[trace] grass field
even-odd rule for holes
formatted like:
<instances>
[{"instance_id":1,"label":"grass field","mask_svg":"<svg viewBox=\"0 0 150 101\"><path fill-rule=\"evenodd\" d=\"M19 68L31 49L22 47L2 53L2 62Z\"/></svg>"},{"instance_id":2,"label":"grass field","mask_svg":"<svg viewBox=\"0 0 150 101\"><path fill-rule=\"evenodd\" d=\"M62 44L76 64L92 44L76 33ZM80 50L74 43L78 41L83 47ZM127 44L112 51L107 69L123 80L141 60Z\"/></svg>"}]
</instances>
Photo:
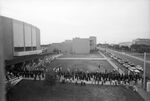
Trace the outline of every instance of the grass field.
<instances>
[{"instance_id":1,"label":"grass field","mask_svg":"<svg viewBox=\"0 0 150 101\"><path fill-rule=\"evenodd\" d=\"M118 86L98 85L88 85L84 86L72 84L61 84L57 82L53 87L46 85L45 86L45 81L37 81L27 80L23 80L20 82L15 86L7 92L7 101L144 101L138 93L126 88L122 86ZM69 67L70 71L78 70L86 72L87 71L91 72L95 72L97 71L104 72L106 69L108 72L113 70L114 68L105 60L59 60L55 59L47 68L49 69L53 69L55 67L60 66L62 67L62 71L64 71L68 70ZM99 63L101 65L100 70L98 67ZM92 57L96 55L92 54ZM67 57L67 55L63 56L66 57ZM77 57L78 58L77 54L75 57ZM79 57L83 57L81 56L83 55L79 56ZM84 56L87 57L89 56Z\"/></svg>"},{"instance_id":2,"label":"grass field","mask_svg":"<svg viewBox=\"0 0 150 101\"><path fill-rule=\"evenodd\" d=\"M91 54L66 54L62 56L59 57L61 58L105 58L103 56L98 53L95 53Z\"/></svg>"},{"instance_id":3,"label":"grass field","mask_svg":"<svg viewBox=\"0 0 150 101\"><path fill-rule=\"evenodd\" d=\"M121 86L109 86L93 85L89 85L83 86L71 84L62 84L58 83L54 86L53 87L47 86L44 83L44 81L36 81L24 80L20 82L18 84L7 93L7 101L144 101L137 93L129 89L127 89Z\"/></svg>"},{"instance_id":4,"label":"grass field","mask_svg":"<svg viewBox=\"0 0 150 101\"><path fill-rule=\"evenodd\" d=\"M68 69L66 68L70 68L71 71L74 71L76 69L82 71L96 72L97 71L104 72L105 70L110 71L112 71L114 68L105 60L99 60L101 61L93 60L57 60L53 61L49 67L49 68L53 68L59 66L60 66L64 69L62 70L65 71ZM101 65L100 69L98 68L99 64Z\"/></svg>"}]
</instances>

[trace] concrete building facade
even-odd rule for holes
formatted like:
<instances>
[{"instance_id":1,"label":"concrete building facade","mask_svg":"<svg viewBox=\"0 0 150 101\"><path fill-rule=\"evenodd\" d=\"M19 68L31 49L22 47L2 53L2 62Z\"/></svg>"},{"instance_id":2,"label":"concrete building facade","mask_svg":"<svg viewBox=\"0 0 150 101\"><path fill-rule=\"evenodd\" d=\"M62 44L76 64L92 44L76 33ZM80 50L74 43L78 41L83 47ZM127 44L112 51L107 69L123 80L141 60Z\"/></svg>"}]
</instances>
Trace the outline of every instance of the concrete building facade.
<instances>
[{"instance_id":1,"label":"concrete building facade","mask_svg":"<svg viewBox=\"0 0 150 101\"><path fill-rule=\"evenodd\" d=\"M63 53L68 53L79 54L90 53L91 50L95 50L96 48L96 37L90 37L88 38L74 38L71 40L67 40L61 43L53 43L47 48L47 52L52 52L55 50L53 49L57 49L59 50Z\"/></svg>"},{"instance_id":2,"label":"concrete building facade","mask_svg":"<svg viewBox=\"0 0 150 101\"><path fill-rule=\"evenodd\" d=\"M23 62L21 63L26 62L22 59L24 59L24 57L20 58L20 57L16 58L14 57L17 56L22 56L26 55L37 54L42 52L40 46L40 30L36 27L30 24L20 21L10 18L2 16L0 16L0 82L0 93L1 91L0 97L0 101L5 101L6 91L4 90L6 90L5 86L6 82L6 69L7 65L10 65L7 67L13 67L19 62L17 61ZM11 64L8 64L8 61L11 63ZM19 58L21 59L19 60L18 58ZM16 62L16 63L14 62L15 60Z\"/></svg>"},{"instance_id":3,"label":"concrete building facade","mask_svg":"<svg viewBox=\"0 0 150 101\"><path fill-rule=\"evenodd\" d=\"M121 42L123 43L119 43L120 48L121 46L125 46L130 47L132 44L132 42Z\"/></svg>"},{"instance_id":4,"label":"concrete building facade","mask_svg":"<svg viewBox=\"0 0 150 101\"><path fill-rule=\"evenodd\" d=\"M133 39L132 44L142 45L146 45L150 46L150 39L141 39L139 38L134 40Z\"/></svg>"},{"instance_id":5,"label":"concrete building facade","mask_svg":"<svg viewBox=\"0 0 150 101\"><path fill-rule=\"evenodd\" d=\"M83 54L90 53L90 42L88 38L74 38L73 41L72 48L72 52L75 54Z\"/></svg>"},{"instance_id":6,"label":"concrete building facade","mask_svg":"<svg viewBox=\"0 0 150 101\"><path fill-rule=\"evenodd\" d=\"M4 44L3 48L4 52L4 60L13 59L14 56L22 56L26 55L37 54L41 52L40 47L40 30L36 27L30 24L20 21L11 18L3 17L5 16L0 16L1 21L1 25L2 29L0 33L2 36L3 37L2 40Z\"/></svg>"},{"instance_id":7,"label":"concrete building facade","mask_svg":"<svg viewBox=\"0 0 150 101\"><path fill-rule=\"evenodd\" d=\"M95 50L96 48L96 42L97 44L96 39L96 37L92 36L90 38L89 36L90 44L90 50Z\"/></svg>"}]
</instances>

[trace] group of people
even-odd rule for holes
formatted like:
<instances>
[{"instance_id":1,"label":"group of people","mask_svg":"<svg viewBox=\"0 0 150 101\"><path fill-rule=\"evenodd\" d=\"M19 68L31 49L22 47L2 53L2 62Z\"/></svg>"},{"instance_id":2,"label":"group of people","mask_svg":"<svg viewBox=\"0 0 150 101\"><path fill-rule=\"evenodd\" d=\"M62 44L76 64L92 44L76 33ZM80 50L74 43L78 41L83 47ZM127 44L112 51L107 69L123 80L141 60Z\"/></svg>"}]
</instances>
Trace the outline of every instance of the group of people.
<instances>
[{"instance_id":1,"label":"group of people","mask_svg":"<svg viewBox=\"0 0 150 101\"><path fill-rule=\"evenodd\" d=\"M37 61L32 61L25 63L24 63L19 66L17 66L12 69L6 69L6 74L5 72L6 77L6 81L10 81L14 79L15 78L20 78L18 77L27 78L31 78L35 80L39 79L40 81L40 79L45 77L45 73L47 69L46 68L54 58L50 55L49 56L45 56L36 60Z\"/></svg>"},{"instance_id":2,"label":"group of people","mask_svg":"<svg viewBox=\"0 0 150 101\"><path fill-rule=\"evenodd\" d=\"M134 84L138 84L136 83L141 82L142 78L141 76L137 74L135 75L127 75L127 74L125 75L114 72L105 73L97 72L88 72L90 73L80 71L68 72L70 71L65 72L59 71L57 73L57 78L60 82L65 83L70 82L68 83L82 84L80 85L93 84L109 85L130 85L134 83Z\"/></svg>"},{"instance_id":3,"label":"group of people","mask_svg":"<svg viewBox=\"0 0 150 101\"><path fill-rule=\"evenodd\" d=\"M62 83L72 83L84 85L89 84L93 84L110 85L128 85L137 84L137 83L142 81L142 76L141 76L138 74L129 74L131 75L125 74L125 75L114 72L115 71L109 72L103 72L105 73L97 72L92 72L74 71L62 71L62 67L57 67L59 68L53 68L53 69L56 73L57 80ZM31 65L34 66L34 69L30 69L29 66L25 66L29 68L23 69L22 69L11 71L7 71L6 75L6 79L9 80L10 80L12 76L14 77L31 78L35 80L42 80L42 78L45 78L45 73L47 70L47 68L51 62L52 62L54 58L51 56L46 56L38 60L38 62L35 62ZM100 67L99 65L98 68Z\"/></svg>"}]
</instances>

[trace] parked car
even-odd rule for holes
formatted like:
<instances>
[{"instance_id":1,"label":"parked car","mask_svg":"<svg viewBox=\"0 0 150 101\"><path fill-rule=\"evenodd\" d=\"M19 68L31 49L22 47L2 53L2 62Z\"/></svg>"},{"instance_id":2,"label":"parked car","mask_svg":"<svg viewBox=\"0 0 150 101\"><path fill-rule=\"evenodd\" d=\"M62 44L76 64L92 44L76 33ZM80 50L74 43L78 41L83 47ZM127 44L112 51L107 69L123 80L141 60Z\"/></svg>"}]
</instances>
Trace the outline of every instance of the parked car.
<instances>
[{"instance_id":1,"label":"parked car","mask_svg":"<svg viewBox=\"0 0 150 101\"><path fill-rule=\"evenodd\" d=\"M138 65L137 64L136 68L141 71L143 71L143 70L142 66Z\"/></svg>"},{"instance_id":2,"label":"parked car","mask_svg":"<svg viewBox=\"0 0 150 101\"><path fill-rule=\"evenodd\" d=\"M140 71L136 69L133 71L136 73L140 73Z\"/></svg>"}]
</instances>

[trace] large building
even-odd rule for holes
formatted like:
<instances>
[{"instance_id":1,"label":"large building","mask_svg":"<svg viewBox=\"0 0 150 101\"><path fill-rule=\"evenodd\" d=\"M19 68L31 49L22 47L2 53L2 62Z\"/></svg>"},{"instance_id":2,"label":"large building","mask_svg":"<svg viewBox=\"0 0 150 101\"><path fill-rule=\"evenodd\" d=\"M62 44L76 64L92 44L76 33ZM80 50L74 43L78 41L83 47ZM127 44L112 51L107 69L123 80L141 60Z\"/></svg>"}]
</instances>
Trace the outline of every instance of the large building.
<instances>
[{"instance_id":1,"label":"large building","mask_svg":"<svg viewBox=\"0 0 150 101\"><path fill-rule=\"evenodd\" d=\"M120 48L121 46L125 46L130 47L132 44L132 42L123 42L119 43Z\"/></svg>"},{"instance_id":2,"label":"large building","mask_svg":"<svg viewBox=\"0 0 150 101\"><path fill-rule=\"evenodd\" d=\"M4 44L3 48L4 52L4 60L14 59L12 58L15 56L23 56L28 55L37 54L41 52L40 45L40 30L36 27L30 24L20 21L11 18L3 17L5 16L0 16L1 22L1 30L0 34L2 34L2 41Z\"/></svg>"},{"instance_id":3,"label":"large building","mask_svg":"<svg viewBox=\"0 0 150 101\"><path fill-rule=\"evenodd\" d=\"M1 91L0 97L0 101L5 101L5 97L4 97L6 93L5 91L6 75L6 71L15 67L18 68L20 68L27 62L31 61L37 58L38 54L42 52L40 46L40 30L36 27L30 24L20 21L10 18L2 16L0 16L0 93ZM36 57L33 57L34 56Z\"/></svg>"},{"instance_id":4,"label":"large building","mask_svg":"<svg viewBox=\"0 0 150 101\"><path fill-rule=\"evenodd\" d=\"M139 38L134 40L133 39L132 44L142 45L146 45L150 46L150 39L141 39Z\"/></svg>"},{"instance_id":5,"label":"large building","mask_svg":"<svg viewBox=\"0 0 150 101\"><path fill-rule=\"evenodd\" d=\"M72 44L72 52L75 54L81 54L90 53L90 42L88 38L74 38Z\"/></svg>"},{"instance_id":6,"label":"large building","mask_svg":"<svg viewBox=\"0 0 150 101\"><path fill-rule=\"evenodd\" d=\"M78 54L82 54L91 53L89 52L96 49L96 37L92 37L94 36L87 38L74 38L71 40L67 40L61 43L52 43L47 49L48 52L53 52L55 50L59 50L63 53L67 53Z\"/></svg>"},{"instance_id":7,"label":"large building","mask_svg":"<svg viewBox=\"0 0 150 101\"><path fill-rule=\"evenodd\" d=\"M96 48L96 42L97 44L96 39L96 37L92 36L90 38L89 36L90 44L90 50L95 50Z\"/></svg>"}]
</instances>

